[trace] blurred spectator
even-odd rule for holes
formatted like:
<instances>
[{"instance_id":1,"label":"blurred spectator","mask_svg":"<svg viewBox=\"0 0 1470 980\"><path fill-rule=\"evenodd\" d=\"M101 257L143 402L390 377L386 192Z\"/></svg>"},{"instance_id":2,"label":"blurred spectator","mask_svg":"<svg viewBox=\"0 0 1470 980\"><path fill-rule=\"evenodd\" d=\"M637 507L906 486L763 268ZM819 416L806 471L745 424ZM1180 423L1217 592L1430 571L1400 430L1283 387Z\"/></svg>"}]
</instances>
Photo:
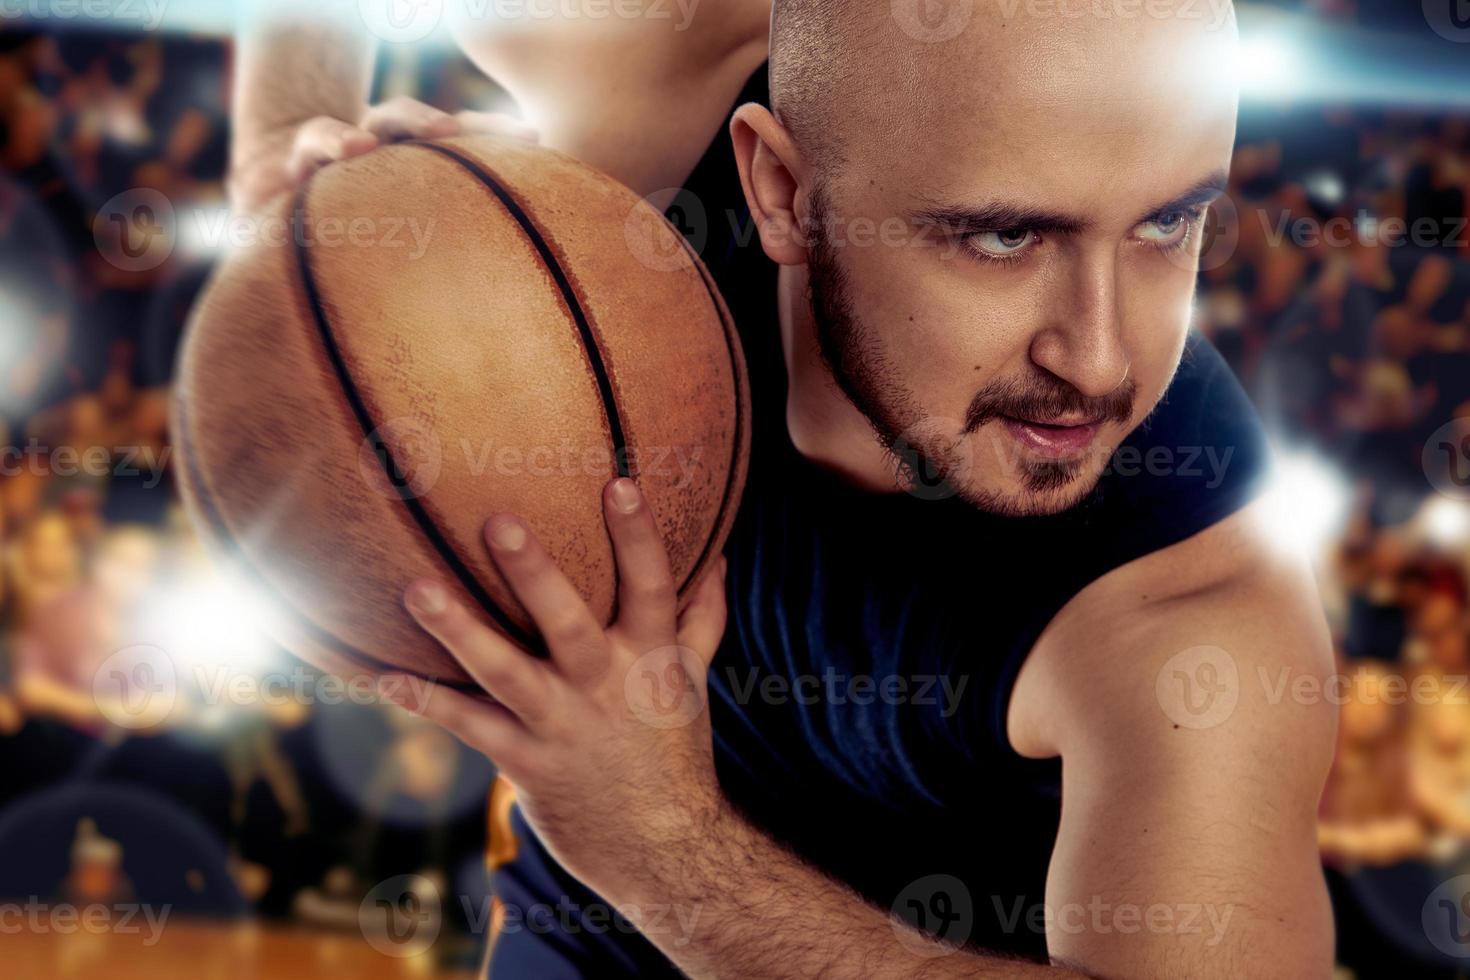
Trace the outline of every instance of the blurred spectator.
<instances>
[{"instance_id":1,"label":"blurred spectator","mask_svg":"<svg viewBox=\"0 0 1470 980\"><path fill-rule=\"evenodd\" d=\"M1410 792L1408 758L1405 748L1407 712L1402 702L1386 691L1386 682L1395 675L1387 665L1365 660L1352 666L1340 711L1338 747L1334 767L1320 807L1319 840L1325 859L1341 863L1385 864L1422 854L1428 840Z\"/></svg>"}]
</instances>

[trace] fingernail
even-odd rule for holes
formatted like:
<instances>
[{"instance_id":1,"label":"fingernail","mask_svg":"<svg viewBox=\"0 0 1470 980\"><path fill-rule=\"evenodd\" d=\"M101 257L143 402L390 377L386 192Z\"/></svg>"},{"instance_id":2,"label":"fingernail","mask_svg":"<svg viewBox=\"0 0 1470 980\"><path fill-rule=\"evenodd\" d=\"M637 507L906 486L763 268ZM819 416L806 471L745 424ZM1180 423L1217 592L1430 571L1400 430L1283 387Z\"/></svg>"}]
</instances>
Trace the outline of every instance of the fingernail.
<instances>
[{"instance_id":1,"label":"fingernail","mask_svg":"<svg viewBox=\"0 0 1470 980\"><path fill-rule=\"evenodd\" d=\"M626 514L631 513L637 508L640 497L638 489L633 481L627 478L620 478L613 482L612 493L614 505L622 512Z\"/></svg>"},{"instance_id":2,"label":"fingernail","mask_svg":"<svg viewBox=\"0 0 1470 980\"><path fill-rule=\"evenodd\" d=\"M518 551L523 547L526 541L526 533L524 528L518 521L511 519L502 519L492 523L490 531L490 539L495 546L506 551Z\"/></svg>"},{"instance_id":3,"label":"fingernail","mask_svg":"<svg viewBox=\"0 0 1470 980\"><path fill-rule=\"evenodd\" d=\"M435 585L427 584L418 584L411 589L408 599L409 604L412 610L426 615L435 615L443 612L447 605L447 598L443 589Z\"/></svg>"}]
</instances>

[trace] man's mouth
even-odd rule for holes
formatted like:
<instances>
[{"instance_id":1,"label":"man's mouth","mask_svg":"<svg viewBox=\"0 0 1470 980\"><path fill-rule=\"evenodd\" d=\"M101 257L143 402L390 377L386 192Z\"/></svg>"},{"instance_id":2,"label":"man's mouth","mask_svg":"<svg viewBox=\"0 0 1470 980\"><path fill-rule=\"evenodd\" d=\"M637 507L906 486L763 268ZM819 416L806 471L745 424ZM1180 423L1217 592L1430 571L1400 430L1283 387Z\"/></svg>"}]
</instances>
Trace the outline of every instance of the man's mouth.
<instances>
[{"instance_id":1,"label":"man's mouth","mask_svg":"<svg viewBox=\"0 0 1470 980\"><path fill-rule=\"evenodd\" d=\"M1035 455L1051 459L1064 459L1080 455L1093 441L1103 424L1101 420L1078 417L1061 418L1044 422L1003 415L998 418L1005 429L1024 448Z\"/></svg>"}]
</instances>

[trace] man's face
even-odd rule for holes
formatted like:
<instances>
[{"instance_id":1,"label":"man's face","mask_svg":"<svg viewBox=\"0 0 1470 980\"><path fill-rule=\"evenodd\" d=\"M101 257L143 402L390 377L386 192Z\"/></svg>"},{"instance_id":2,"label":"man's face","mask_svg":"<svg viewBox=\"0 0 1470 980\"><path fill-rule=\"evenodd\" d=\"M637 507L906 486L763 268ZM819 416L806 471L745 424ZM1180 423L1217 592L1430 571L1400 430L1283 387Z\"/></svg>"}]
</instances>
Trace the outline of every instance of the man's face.
<instances>
[{"instance_id":1,"label":"man's face","mask_svg":"<svg viewBox=\"0 0 1470 980\"><path fill-rule=\"evenodd\" d=\"M1141 15L1131 20L1036 18L972 25L962 37L915 53L911 44L871 55L895 81L880 97L851 101L841 123L844 157L809 194L809 272L819 345L839 384L901 461L929 470L978 508L1009 514L1053 513L1076 504L1094 487L1112 451L1155 406L1177 368L1189 323L1206 206L1222 189L1234 137L1233 29L1187 19L1158 20Z\"/></svg>"}]
</instances>

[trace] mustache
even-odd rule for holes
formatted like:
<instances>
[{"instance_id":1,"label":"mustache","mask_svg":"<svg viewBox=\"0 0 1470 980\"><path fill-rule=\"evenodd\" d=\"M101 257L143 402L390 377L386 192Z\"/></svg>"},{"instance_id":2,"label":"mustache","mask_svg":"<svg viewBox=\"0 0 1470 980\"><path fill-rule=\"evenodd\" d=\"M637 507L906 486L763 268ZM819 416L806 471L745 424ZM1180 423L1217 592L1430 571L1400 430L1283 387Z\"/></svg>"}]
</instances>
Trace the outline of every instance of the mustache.
<instances>
[{"instance_id":1,"label":"mustache","mask_svg":"<svg viewBox=\"0 0 1470 980\"><path fill-rule=\"evenodd\" d=\"M1086 396L1075 388L1060 382L1035 381L1027 382L1014 379L1005 379L988 385L976 394L965 414L963 434L970 434L998 417L1007 416L1041 422L1056 418L1082 417L1092 423L1127 422L1132 416L1137 389L1136 381L1128 378L1114 390L1103 396Z\"/></svg>"}]
</instances>

